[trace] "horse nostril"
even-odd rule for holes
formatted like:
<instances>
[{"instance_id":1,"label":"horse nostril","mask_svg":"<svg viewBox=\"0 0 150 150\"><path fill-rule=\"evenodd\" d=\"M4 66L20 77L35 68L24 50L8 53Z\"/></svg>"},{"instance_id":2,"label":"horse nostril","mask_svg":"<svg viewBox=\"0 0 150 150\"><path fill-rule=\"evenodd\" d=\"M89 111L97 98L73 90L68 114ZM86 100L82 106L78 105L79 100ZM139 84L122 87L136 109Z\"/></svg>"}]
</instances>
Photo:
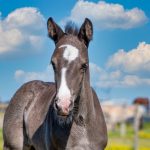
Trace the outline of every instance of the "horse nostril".
<instances>
[{"instance_id":1,"label":"horse nostril","mask_svg":"<svg viewBox=\"0 0 150 150\"><path fill-rule=\"evenodd\" d=\"M70 111L74 106L73 101L71 101L70 106L69 105Z\"/></svg>"},{"instance_id":2,"label":"horse nostril","mask_svg":"<svg viewBox=\"0 0 150 150\"><path fill-rule=\"evenodd\" d=\"M60 110L59 105L58 107L57 100L54 104L55 109L58 111Z\"/></svg>"},{"instance_id":3,"label":"horse nostril","mask_svg":"<svg viewBox=\"0 0 150 150\"><path fill-rule=\"evenodd\" d=\"M57 104L56 102L56 109L59 110L60 110L60 109Z\"/></svg>"}]
</instances>

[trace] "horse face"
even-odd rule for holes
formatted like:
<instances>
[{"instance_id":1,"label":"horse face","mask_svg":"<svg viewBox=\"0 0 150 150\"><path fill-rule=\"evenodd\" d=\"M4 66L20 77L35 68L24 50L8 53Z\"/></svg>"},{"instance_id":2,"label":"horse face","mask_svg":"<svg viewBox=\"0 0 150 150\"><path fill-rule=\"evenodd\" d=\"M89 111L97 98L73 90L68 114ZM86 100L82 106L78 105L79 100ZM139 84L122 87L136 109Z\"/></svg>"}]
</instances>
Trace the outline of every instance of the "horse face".
<instances>
[{"instance_id":1,"label":"horse face","mask_svg":"<svg viewBox=\"0 0 150 150\"><path fill-rule=\"evenodd\" d=\"M52 64L54 69L55 75L55 79L57 92L56 96L55 105L55 109L57 109L59 115L67 116L70 112L73 109L75 100L79 94L80 91L82 87L82 82L84 74L88 66L88 60L86 55L87 55L86 47L82 47L82 45L78 40L78 44L81 44L78 47L74 45L70 42L68 42L70 38L72 39L75 37L70 37L69 35L65 37L63 37L63 43L62 41L58 44L56 49L52 57ZM73 40L77 42L78 39L77 38Z\"/></svg>"},{"instance_id":2,"label":"horse face","mask_svg":"<svg viewBox=\"0 0 150 150\"><path fill-rule=\"evenodd\" d=\"M73 110L75 101L79 95L82 87L82 82L87 69L88 69L88 55L87 48L93 32L92 30L92 26L91 22L87 19L86 19L81 28L78 34L76 35L64 33L58 25L50 18L48 21L48 32L50 37L54 40L56 47L51 60L53 67L55 75L55 79L56 87L57 91L55 100L54 105L55 110L57 111L57 115L62 116L68 116Z\"/></svg>"}]
</instances>

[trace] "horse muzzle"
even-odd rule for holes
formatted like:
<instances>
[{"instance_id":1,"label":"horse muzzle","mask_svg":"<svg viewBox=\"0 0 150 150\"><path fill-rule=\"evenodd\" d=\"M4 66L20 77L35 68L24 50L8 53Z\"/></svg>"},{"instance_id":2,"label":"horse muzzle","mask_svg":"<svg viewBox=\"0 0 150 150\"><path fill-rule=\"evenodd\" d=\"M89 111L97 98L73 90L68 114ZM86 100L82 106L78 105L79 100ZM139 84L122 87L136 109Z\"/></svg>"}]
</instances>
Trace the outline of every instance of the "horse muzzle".
<instances>
[{"instance_id":1,"label":"horse muzzle","mask_svg":"<svg viewBox=\"0 0 150 150\"><path fill-rule=\"evenodd\" d=\"M55 100L54 107L57 112L57 115L64 116L68 116L69 115L72 108L72 103L71 99L58 99L58 98Z\"/></svg>"}]
</instances>

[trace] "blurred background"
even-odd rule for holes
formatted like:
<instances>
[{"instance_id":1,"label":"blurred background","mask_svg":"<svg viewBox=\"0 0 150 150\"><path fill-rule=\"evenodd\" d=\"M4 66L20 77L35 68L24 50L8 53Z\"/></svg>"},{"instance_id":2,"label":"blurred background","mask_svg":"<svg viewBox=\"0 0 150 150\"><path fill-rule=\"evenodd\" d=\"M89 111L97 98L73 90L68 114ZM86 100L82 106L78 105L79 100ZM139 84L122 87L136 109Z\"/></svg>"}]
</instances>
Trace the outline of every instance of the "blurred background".
<instances>
[{"instance_id":1,"label":"blurred background","mask_svg":"<svg viewBox=\"0 0 150 150\"><path fill-rule=\"evenodd\" d=\"M2 149L3 140L2 139L2 125L4 112L11 98L19 87L26 82L36 79L46 81L53 81L53 71L50 62L51 55L54 49L54 43L48 38L47 33L46 21L50 16L63 28L68 21L74 21L79 28L87 16L93 23L94 29L93 41L92 39L89 48L90 69L91 79L91 85L96 91L100 101L104 114L108 129L109 141L106 150L149 150L150 148L150 74L150 10L150 3L146 0L128 0L124 1L116 0L63 0L59 1L51 0L26 0L22 1L14 0L0 0L0 149Z\"/></svg>"}]
</instances>

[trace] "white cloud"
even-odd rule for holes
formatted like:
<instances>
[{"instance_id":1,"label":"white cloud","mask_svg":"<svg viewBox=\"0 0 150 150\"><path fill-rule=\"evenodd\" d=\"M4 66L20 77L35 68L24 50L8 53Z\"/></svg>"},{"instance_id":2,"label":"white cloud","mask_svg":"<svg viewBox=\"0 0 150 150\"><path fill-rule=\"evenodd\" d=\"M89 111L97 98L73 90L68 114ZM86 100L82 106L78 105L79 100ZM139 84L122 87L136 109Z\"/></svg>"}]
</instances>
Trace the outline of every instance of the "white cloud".
<instances>
[{"instance_id":1,"label":"white cloud","mask_svg":"<svg viewBox=\"0 0 150 150\"><path fill-rule=\"evenodd\" d=\"M6 53L11 53L17 51L22 51L27 52L31 51L36 48L36 50L39 50L41 47L44 41L44 38L42 37L46 37L46 35L44 31L45 26L45 20L41 13L35 8L31 7L24 7L26 8L21 8L17 9L10 13L7 17L2 20L1 18L0 21L0 55L2 55Z\"/></svg>"},{"instance_id":2,"label":"white cloud","mask_svg":"<svg viewBox=\"0 0 150 150\"><path fill-rule=\"evenodd\" d=\"M70 16L64 19L63 22L65 22L69 20L73 20L74 22L81 23L86 17L91 19L96 27L99 29L108 28L113 28L113 29L117 28L126 29L133 28L139 26L143 24L148 20L145 14L141 9L137 8L129 9L125 9L121 4L117 4L109 3L102 1L100 1L96 3L87 1L79 0L76 4L71 11L71 12Z\"/></svg>"},{"instance_id":3,"label":"white cloud","mask_svg":"<svg viewBox=\"0 0 150 150\"><path fill-rule=\"evenodd\" d=\"M131 87L146 86L150 86L150 77L149 79L150 71L150 44L144 43L146 42L141 42L136 48L132 49L127 52L124 49L120 50L111 56L110 57L106 63L107 68L101 68L95 64L90 63L91 75L91 80L93 86L94 84L94 87L98 87L100 88L107 89L117 87L127 88Z\"/></svg>"},{"instance_id":4,"label":"white cloud","mask_svg":"<svg viewBox=\"0 0 150 150\"><path fill-rule=\"evenodd\" d=\"M150 85L150 79L146 78L141 78L135 75L126 75L123 79L123 81L121 81L121 85L128 87L130 87L142 85Z\"/></svg>"},{"instance_id":5,"label":"white cloud","mask_svg":"<svg viewBox=\"0 0 150 150\"><path fill-rule=\"evenodd\" d=\"M103 89L106 89L120 87L124 88L141 86L142 85L146 85L150 86L150 79L148 78L139 77L138 75L134 75L126 74L123 73L119 70L112 71L108 70L106 71L105 69L101 68L97 65L93 63L90 63L90 67L91 81L92 86L95 87ZM51 65L44 70L45 71L37 72L29 72L19 69L15 71L14 76L16 81L22 83L29 82L27 81L35 80L50 81L54 81L54 73Z\"/></svg>"},{"instance_id":6,"label":"white cloud","mask_svg":"<svg viewBox=\"0 0 150 150\"><path fill-rule=\"evenodd\" d=\"M145 42L140 42L136 49L131 49L130 51L126 52L126 51L122 49L117 52L111 56L109 60L108 61L107 66L110 68L118 68L126 72L139 72L143 71L150 72L150 44L146 44Z\"/></svg>"},{"instance_id":7,"label":"white cloud","mask_svg":"<svg viewBox=\"0 0 150 150\"><path fill-rule=\"evenodd\" d=\"M106 83L108 81L114 81L119 79L122 75L122 74L119 70L111 71L112 72L107 71L102 68L101 68L97 65L93 63L90 63L90 70L91 78L91 82L93 86L102 86L100 87L106 86ZM105 84L103 84L101 85L102 82L105 82Z\"/></svg>"},{"instance_id":8,"label":"white cloud","mask_svg":"<svg viewBox=\"0 0 150 150\"><path fill-rule=\"evenodd\" d=\"M51 65L47 67L44 71L38 72L25 72L25 71L20 69L16 70L14 76L16 81L23 83L26 82L34 80L40 80L48 82L49 81L54 81L54 77L53 75L54 73Z\"/></svg>"},{"instance_id":9,"label":"white cloud","mask_svg":"<svg viewBox=\"0 0 150 150\"><path fill-rule=\"evenodd\" d=\"M39 29L43 28L43 23L45 19L44 18L40 12L39 12L37 8L29 7L23 7L25 8L21 8L17 9L11 13L6 17L4 21L6 26L6 28L14 28L18 27L21 28L25 27L25 28L27 27L35 29Z\"/></svg>"},{"instance_id":10,"label":"white cloud","mask_svg":"<svg viewBox=\"0 0 150 150\"><path fill-rule=\"evenodd\" d=\"M139 86L146 85L150 86L150 79L145 77L141 77L136 74L135 75L131 74L129 74L121 72L121 70L116 70L112 71L110 70L106 70L102 68L101 69L98 65L91 63L90 64L91 76L91 80L92 86L100 88L105 88L103 89L119 87L125 88L128 87L135 87Z\"/></svg>"}]
</instances>

